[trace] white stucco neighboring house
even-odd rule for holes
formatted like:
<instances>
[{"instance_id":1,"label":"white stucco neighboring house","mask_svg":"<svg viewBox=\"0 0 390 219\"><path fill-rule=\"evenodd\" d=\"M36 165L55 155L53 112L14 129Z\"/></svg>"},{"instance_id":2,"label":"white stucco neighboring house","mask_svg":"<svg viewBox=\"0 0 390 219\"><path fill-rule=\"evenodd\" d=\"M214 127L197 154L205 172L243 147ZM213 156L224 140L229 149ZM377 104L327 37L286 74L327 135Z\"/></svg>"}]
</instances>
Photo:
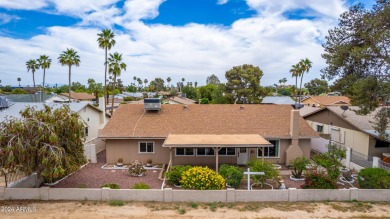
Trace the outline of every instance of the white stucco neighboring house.
<instances>
[{"instance_id":1,"label":"white stucco neighboring house","mask_svg":"<svg viewBox=\"0 0 390 219\"><path fill-rule=\"evenodd\" d=\"M90 104L85 102L73 102L71 103L66 103L70 108L71 111L79 114L81 119L85 126L86 142L90 141L90 140L98 137L99 130L103 128L108 120L107 116L101 109L97 108ZM28 106L36 107L37 110L40 110L44 108L44 105L48 105L54 109L59 108L65 104L59 103L11 103L9 107L4 109L0 110L0 122L4 121L8 118L12 117L17 118L21 118L20 111L24 109Z\"/></svg>"}]
</instances>

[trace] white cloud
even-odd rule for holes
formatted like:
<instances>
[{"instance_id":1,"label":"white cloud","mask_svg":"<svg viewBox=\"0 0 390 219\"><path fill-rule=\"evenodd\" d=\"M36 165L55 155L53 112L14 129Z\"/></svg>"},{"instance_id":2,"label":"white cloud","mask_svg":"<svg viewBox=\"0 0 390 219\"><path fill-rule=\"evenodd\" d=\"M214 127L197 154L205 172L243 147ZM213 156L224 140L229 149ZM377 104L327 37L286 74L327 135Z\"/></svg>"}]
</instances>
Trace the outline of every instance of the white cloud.
<instances>
[{"instance_id":1,"label":"white cloud","mask_svg":"<svg viewBox=\"0 0 390 219\"><path fill-rule=\"evenodd\" d=\"M226 4L228 1L229 0L217 0L217 4L220 5Z\"/></svg>"},{"instance_id":2,"label":"white cloud","mask_svg":"<svg viewBox=\"0 0 390 219\"><path fill-rule=\"evenodd\" d=\"M18 9L29 10L40 9L47 6L47 1L45 0L1 0L0 3L0 8L13 9Z\"/></svg>"},{"instance_id":3,"label":"white cloud","mask_svg":"<svg viewBox=\"0 0 390 219\"><path fill-rule=\"evenodd\" d=\"M313 69L304 78L304 82L319 76L319 71L325 64L321 56L323 50L318 40L323 38L327 31L338 20L332 16L324 15L314 20L289 20L281 15L283 11L297 9L297 1L287 1L279 6L258 0L248 0L248 4L262 12L259 16L236 21L229 27L211 25L189 24L183 26L157 25L147 25L138 19L145 18L152 18L158 16L158 8L163 0L150 0L146 3L140 0L129 0L124 3L124 12L112 5L113 1L107 0L100 4L86 6L85 10L75 9L68 5L68 9L58 6L59 11L69 11L69 13L79 13L83 20L82 24L98 23L109 26L115 23L123 26L125 30L115 33L117 43L111 52L121 52L128 67L121 77L125 84L132 82L132 77L136 76L150 81L156 77L173 77L172 85L183 77L188 81L196 81L200 84L204 84L207 76L215 74L223 81L225 72L234 66L244 64L252 64L260 67L264 73L262 85L272 85L280 79L285 77L293 84L289 71L293 64L297 63L300 59L308 57L313 63ZM48 70L47 79L48 83L67 83L67 69L58 65L57 58L60 53L67 48L74 48L79 52L81 59L81 66L73 69L72 78L85 84L88 78L92 77L103 83L104 73L104 51L98 47L96 34L101 30L87 27L49 27L46 33L26 40L0 37L4 46L0 47L0 65L2 69L3 83L17 84L16 77L22 77L22 83L26 82L31 84L31 76L26 72L25 63L28 59L35 58L42 54L48 54L53 60L52 68ZM321 10L320 14L340 10L341 1L332 0L328 9L315 9L316 4L310 2L312 10ZM37 81L41 80L42 74L37 72Z\"/></svg>"},{"instance_id":4,"label":"white cloud","mask_svg":"<svg viewBox=\"0 0 390 219\"><path fill-rule=\"evenodd\" d=\"M5 24L15 20L19 20L20 18L20 17L13 15L6 14L4 13L0 13L0 25L3 24Z\"/></svg>"}]
</instances>

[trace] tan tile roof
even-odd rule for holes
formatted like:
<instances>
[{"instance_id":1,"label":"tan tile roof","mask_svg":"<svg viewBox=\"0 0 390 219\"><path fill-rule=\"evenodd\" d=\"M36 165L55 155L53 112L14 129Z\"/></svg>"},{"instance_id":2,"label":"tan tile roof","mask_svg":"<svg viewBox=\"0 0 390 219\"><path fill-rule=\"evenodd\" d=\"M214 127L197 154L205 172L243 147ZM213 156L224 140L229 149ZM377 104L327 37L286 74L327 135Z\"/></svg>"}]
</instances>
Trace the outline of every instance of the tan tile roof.
<instances>
[{"instance_id":1,"label":"tan tile roof","mask_svg":"<svg viewBox=\"0 0 390 219\"><path fill-rule=\"evenodd\" d=\"M239 109L241 105L196 104L188 105L186 110L183 105L167 104L162 105L162 110L159 112L144 112L143 104L126 104L120 106L102 131L100 137L107 138L111 137L116 138L143 137L158 137L165 138L170 134L259 134L266 138L278 137L279 138L290 138L290 116L292 107L288 105L245 105L243 110ZM313 129L305 122L303 118L300 118L300 137L308 137L317 136Z\"/></svg>"},{"instance_id":2,"label":"tan tile roof","mask_svg":"<svg viewBox=\"0 0 390 219\"><path fill-rule=\"evenodd\" d=\"M174 101L180 104L195 104L196 101L188 98L184 98L176 96L174 97L169 98L169 100Z\"/></svg>"},{"instance_id":3,"label":"tan tile roof","mask_svg":"<svg viewBox=\"0 0 390 219\"><path fill-rule=\"evenodd\" d=\"M73 91L70 95L70 97L73 99L78 100L92 100L96 98L95 96L84 92L78 93L73 93ZM69 94L67 93L61 93L60 95L67 97L69 96Z\"/></svg>"},{"instance_id":4,"label":"tan tile roof","mask_svg":"<svg viewBox=\"0 0 390 219\"><path fill-rule=\"evenodd\" d=\"M306 105L300 109L299 110L300 115L303 117L305 117L312 114L317 113L315 112L320 111L324 109L325 108L316 107L308 106Z\"/></svg>"},{"instance_id":5,"label":"tan tile roof","mask_svg":"<svg viewBox=\"0 0 390 219\"><path fill-rule=\"evenodd\" d=\"M349 104L350 104L350 99L348 97L344 96L310 96L310 97L302 101L303 102L304 102L310 98L319 103L322 105L328 106L329 105L333 105L341 101L346 103Z\"/></svg>"}]
</instances>

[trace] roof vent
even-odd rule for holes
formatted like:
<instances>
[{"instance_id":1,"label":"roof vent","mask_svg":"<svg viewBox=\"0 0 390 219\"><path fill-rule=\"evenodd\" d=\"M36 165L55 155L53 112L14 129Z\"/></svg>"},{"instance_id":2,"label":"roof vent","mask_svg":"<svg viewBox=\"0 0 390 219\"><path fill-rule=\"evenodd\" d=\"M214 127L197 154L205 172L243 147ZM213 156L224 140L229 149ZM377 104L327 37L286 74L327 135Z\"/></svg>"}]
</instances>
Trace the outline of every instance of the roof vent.
<instances>
[{"instance_id":1,"label":"roof vent","mask_svg":"<svg viewBox=\"0 0 390 219\"><path fill-rule=\"evenodd\" d=\"M188 110L188 105L184 104L186 105L183 105L183 110Z\"/></svg>"},{"instance_id":2,"label":"roof vent","mask_svg":"<svg viewBox=\"0 0 390 219\"><path fill-rule=\"evenodd\" d=\"M157 110L161 110L161 103L159 98L145 98L144 101L144 109L147 110L152 110L150 111Z\"/></svg>"},{"instance_id":3,"label":"roof vent","mask_svg":"<svg viewBox=\"0 0 390 219\"><path fill-rule=\"evenodd\" d=\"M240 106L240 110L244 110L245 108L245 106Z\"/></svg>"},{"instance_id":4,"label":"roof vent","mask_svg":"<svg viewBox=\"0 0 390 219\"><path fill-rule=\"evenodd\" d=\"M9 107L9 103L7 98L5 97L1 97L0 95L0 110L3 109L8 108Z\"/></svg>"}]
</instances>

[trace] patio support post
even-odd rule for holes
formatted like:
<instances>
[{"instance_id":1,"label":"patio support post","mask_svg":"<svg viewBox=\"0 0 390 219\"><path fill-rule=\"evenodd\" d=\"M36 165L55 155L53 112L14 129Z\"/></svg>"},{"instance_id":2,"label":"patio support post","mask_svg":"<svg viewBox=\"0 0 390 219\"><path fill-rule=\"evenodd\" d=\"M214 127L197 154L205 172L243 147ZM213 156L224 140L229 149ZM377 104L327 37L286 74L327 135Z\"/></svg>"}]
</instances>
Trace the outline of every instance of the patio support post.
<instances>
[{"instance_id":1,"label":"patio support post","mask_svg":"<svg viewBox=\"0 0 390 219\"><path fill-rule=\"evenodd\" d=\"M219 154L218 156L219 150L222 148L216 147L214 149L213 147L216 159L216 171L218 174L218 170L219 168L218 169L219 158Z\"/></svg>"},{"instance_id":2,"label":"patio support post","mask_svg":"<svg viewBox=\"0 0 390 219\"><path fill-rule=\"evenodd\" d=\"M170 154L169 163L171 167L173 164L173 148L170 147L169 150L170 150Z\"/></svg>"},{"instance_id":3,"label":"patio support post","mask_svg":"<svg viewBox=\"0 0 390 219\"><path fill-rule=\"evenodd\" d=\"M264 146L261 150L261 160L264 161L264 148L265 150Z\"/></svg>"}]
</instances>

